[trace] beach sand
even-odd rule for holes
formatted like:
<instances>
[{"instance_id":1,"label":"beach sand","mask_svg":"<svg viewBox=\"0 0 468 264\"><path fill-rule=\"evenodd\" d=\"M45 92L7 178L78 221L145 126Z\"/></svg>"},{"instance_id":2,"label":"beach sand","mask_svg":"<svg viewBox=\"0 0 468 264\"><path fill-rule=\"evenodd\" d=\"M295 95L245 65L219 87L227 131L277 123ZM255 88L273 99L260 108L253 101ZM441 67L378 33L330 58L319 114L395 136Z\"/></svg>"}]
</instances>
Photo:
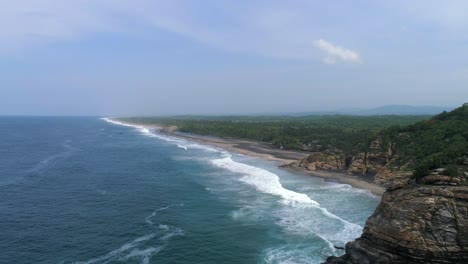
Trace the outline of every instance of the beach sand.
<instances>
[{"instance_id":1,"label":"beach sand","mask_svg":"<svg viewBox=\"0 0 468 264\"><path fill-rule=\"evenodd\" d=\"M219 147L234 152L249 156L262 158L268 160L280 162L282 165L289 164L300 159L307 157L310 153L304 152L278 149L264 143L233 139L226 139L207 137L201 137L196 135L192 135L170 132L169 135L183 138L201 143ZM309 171L303 168L288 168L280 167L294 173L319 177L324 178L327 180L348 184L356 188L365 189L370 190L375 195L381 196L384 193L385 189L373 183L360 178L354 175L349 175L345 172L323 171L325 170L315 171Z\"/></svg>"},{"instance_id":2,"label":"beach sand","mask_svg":"<svg viewBox=\"0 0 468 264\"><path fill-rule=\"evenodd\" d=\"M221 148L226 150L245 155L264 159L281 163L281 165L285 165L306 157L311 153L306 152L278 149L266 143L229 138L223 138L209 137L184 133L180 133L176 131L177 127L173 126L166 127L157 125L137 124L132 124L145 127L151 130L155 130L161 133L171 136L185 139L196 142ZM287 168L281 167L281 168L294 173L323 178L327 181L334 181L350 185L356 188L365 189L369 190L375 195L381 196L384 193L385 189L361 177L354 175L350 175L345 172L335 171L326 171L322 170L316 171L309 171L303 168Z\"/></svg>"}]
</instances>

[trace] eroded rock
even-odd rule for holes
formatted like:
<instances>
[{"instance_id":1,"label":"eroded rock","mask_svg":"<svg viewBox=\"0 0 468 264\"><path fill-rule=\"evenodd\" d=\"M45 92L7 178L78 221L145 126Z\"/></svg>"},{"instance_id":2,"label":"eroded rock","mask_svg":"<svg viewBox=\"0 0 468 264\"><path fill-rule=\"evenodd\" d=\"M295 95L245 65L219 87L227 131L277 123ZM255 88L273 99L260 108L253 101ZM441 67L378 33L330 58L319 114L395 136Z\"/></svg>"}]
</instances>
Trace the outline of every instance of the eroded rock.
<instances>
[{"instance_id":1,"label":"eroded rock","mask_svg":"<svg viewBox=\"0 0 468 264\"><path fill-rule=\"evenodd\" d=\"M451 186L417 185L411 184L404 187L388 191L383 195L381 203L367 222L361 237L346 245L346 254L339 257L329 257L325 263L365 264L370 263L392 264L415 263L468 263L468 186Z\"/></svg>"}]
</instances>

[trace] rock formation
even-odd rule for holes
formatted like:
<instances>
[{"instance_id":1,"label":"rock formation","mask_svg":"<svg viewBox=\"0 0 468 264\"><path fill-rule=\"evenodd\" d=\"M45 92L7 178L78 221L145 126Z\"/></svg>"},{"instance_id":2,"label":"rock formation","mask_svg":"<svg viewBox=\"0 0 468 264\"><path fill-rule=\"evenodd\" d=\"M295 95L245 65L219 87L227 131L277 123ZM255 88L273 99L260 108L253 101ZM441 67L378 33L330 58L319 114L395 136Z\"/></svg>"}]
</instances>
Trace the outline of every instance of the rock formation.
<instances>
[{"instance_id":1,"label":"rock formation","mask_svg":"<svg viewBox=\"0 0 468 264\"><path fill-rule=\"evenodd\" d=\"M431 176L425 181L440 184L436 185L421 185L413 183L409 184L393 185L383 196L380 204L372 216L368 219L361 237L347 244L345 250L346 254L339 257L329 257L325 263L344 264L368 264L377 263L381 264L434 263L442 264L455 263L468 263L468 186L459 185L461 178L452 178L443 176Z\"/></svg>"},{"instance_id":2,"label":"rock formation","mask_svg":"<svg viewBox=\"0 0 468 264\"><path fill-rule=\"evenodd\" d=\"M376 183L383 185L386 182L394 178L392 171L386 167L390 160L388 153L384 152L360 152L354 155L345 156L344 153L336 149L327 149L320 152L312 152L308 157L285 166L288 167L299 167L310 171L321 170L335 170L346 171L350 174L361 175L371 174L376 176Z\"/></svg>"},{"instance_id":3,"label":"rock formation","mask_svg":"<svg viewBox=\"0 0 468 264\"><path fill-rule=\"evenodd\" d=\"M348 168L347 169L348 173L353 174L362 174L371 173L376 174L383 170L388 163L389 159L386 153L378 152L361 152L356 155L352 156L352 158Z\"/></svg>"},{"instance_id":4,"label":"rock formation","mask_svg":"<svg viewBox=\"0 0 468 264\"><path fill-rule=\"evenodd\" d=\"M342 170L346 168L345 159L344 155L341 152L338 151L334 152L316 152L312 153L307 157L301 160L292 163L287 166L292 167L301 167L311 171L320 170L318 169L327 170Z\"/></svg>"}]
</instances>

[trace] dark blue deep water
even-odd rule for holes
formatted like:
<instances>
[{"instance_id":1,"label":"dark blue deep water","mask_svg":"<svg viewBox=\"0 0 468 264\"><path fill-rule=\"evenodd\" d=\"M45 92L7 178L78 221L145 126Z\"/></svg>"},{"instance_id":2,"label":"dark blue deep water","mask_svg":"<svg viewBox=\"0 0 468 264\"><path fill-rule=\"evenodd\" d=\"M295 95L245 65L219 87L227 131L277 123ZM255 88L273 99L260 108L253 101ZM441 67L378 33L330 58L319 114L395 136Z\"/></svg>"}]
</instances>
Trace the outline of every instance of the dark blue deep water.
<instances>
[{"instance_id":1,"label":"dark blue deep water","mask_svg":"<svg viewBox=\"0 0 468 264\"><path fill-rule=\"evenodd\" d=\"M97 118L29 117L0 117L0 263L319 263L329 255L343 254L332 245L341 245L359 235L367 218L380 200L367 191L336 183L325 182L321 179L292 174L278 169L277 164L178 139L165 137L142 128L119 125Z\"/></svg>"}]
</instances>

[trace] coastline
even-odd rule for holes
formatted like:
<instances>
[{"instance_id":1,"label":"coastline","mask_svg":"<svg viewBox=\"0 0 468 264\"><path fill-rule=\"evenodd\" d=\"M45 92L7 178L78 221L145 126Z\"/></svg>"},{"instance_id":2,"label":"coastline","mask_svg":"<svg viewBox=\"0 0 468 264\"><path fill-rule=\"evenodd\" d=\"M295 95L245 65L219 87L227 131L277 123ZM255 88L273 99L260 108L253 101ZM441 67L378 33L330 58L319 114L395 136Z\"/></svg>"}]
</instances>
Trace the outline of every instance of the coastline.
<instances>
[{"instance_id":1,"label":"coastline","mask_svg":"<svg viewBox=\"0 0 468 264\"><path fill-rule=\"evenodd\" d=\"M300 159L307 157L310 153L297 151L277 149L265 143L231 138L222 138L201 136L201 135L188 134L176 132L177 127L173 126L165 126L131 123L126 123L133 125L142 127L159 132L159 133L200 143L217 147L240 154L248 156L261 158L266 160L278 162L282 165L289 164ZM347 184L360 189L366 189L375 195L380 196L385 192L384 188L373 183L360 178L357 176L347 174L342 172L332 171L309 171L303 168L288 168L282 167L280 168L293 173L310 176L322 178L328 181L336 181L340 183Z\"/></svg>"}]
</instances>

